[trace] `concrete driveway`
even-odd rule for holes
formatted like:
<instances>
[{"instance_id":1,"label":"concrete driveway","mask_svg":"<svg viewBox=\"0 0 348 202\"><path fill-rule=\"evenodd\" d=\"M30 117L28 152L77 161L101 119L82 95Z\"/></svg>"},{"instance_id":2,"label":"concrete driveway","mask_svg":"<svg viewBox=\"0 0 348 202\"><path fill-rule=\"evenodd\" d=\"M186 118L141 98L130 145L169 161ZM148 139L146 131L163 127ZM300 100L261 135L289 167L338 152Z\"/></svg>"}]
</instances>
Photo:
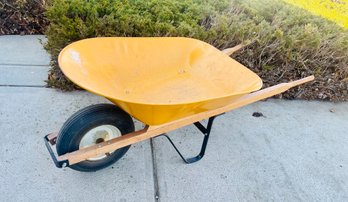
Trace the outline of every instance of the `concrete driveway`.
<instances>
[{"instance_id":1,"label":"concrete driveway","mask_svg":"<svg viewBox=\"0 0 348 202\"><path fill-rule=\"evenodd\" d=\"M168 201L348 201L348 103L339 103L274 100L262 101L228 113L216 119L205 156L201 161L191 165L185 165L165 138L161 137L135 144L123 158L112 166L94 173L83 173L74 171L68 168L60 169L55 167L44 145L43 136L50 132L58 130L67 118L79 109L91 104L107 102L104 98L85 92L64 92L44 87L48 69L49 59L38 39L43 39L43 36L0 36L0 201ZM186 156L197 155L203 136L193 127L189 126L175 131L169 134ZM255 112L260 112L265 116L257 117L251 116ZM136 121L136 127L141 128L140 124Z\"/></svg>"}]
</instances>

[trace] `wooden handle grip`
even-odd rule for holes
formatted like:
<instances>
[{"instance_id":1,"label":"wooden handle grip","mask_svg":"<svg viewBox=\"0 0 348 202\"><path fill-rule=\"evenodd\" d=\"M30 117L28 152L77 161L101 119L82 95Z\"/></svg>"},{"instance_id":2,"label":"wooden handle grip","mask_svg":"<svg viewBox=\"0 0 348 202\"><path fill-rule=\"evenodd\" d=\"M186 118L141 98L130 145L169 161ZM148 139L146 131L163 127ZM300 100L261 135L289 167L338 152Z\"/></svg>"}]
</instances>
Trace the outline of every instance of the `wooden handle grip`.
<instances>
[{"instance_id":1,"label":"wooden handle grip","mask_svg":"<svg viewBox=\"0 0 348 202\"><path fill-rule=\"evenodd\" d=\"M294 81L287 83L292 87L303 84L307 82L312 81L315 79L314 75L312 75L307 77Z\"/></svg>"}]
</instances>

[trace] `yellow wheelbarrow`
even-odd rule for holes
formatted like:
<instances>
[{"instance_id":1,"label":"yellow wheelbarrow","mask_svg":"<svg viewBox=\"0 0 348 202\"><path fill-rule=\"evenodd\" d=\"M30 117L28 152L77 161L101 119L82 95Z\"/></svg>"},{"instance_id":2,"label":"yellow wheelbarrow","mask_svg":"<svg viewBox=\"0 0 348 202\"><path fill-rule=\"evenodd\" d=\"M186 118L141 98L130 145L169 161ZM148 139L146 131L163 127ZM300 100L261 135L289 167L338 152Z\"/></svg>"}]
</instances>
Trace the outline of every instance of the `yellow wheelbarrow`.
<instances>
[{"instance_id":1,"label":"yellow wheelbarrow","mask_svg":"<svg viewBox=\"0 0 348 202\"><path fill-rule=\"evenodd\" d=\"M206 43L195 39L174 37L128 38L109 37L111 38L95 38L78 41L69 45L62 50L59 56L59 66L69 79L82 88L106 98L115 104L98 104L87 107L72 115L64 124L59 132L47 135L44 139L51 156L57 167L67 166L73 169L81 171L96 171L114 163L126 153L131 144L161 135L187 125L193 124L205 135L199 156L191 158L184 158L169 137L165 135L185 162L192 163L201 159L204 155L213 121L215 117L229 111L272 96L284 92L290 88L314 80L313 76L288 83L284 83L261 90L262 81L257 75L228 56L241 48L241 45L221 51ZM131 116L144 123L146 127L134 132L134 124ZM198 122L204 119L209 119L207 127ZM56 154L52 149L56 145Z\"/></svg>"}]
</instances>

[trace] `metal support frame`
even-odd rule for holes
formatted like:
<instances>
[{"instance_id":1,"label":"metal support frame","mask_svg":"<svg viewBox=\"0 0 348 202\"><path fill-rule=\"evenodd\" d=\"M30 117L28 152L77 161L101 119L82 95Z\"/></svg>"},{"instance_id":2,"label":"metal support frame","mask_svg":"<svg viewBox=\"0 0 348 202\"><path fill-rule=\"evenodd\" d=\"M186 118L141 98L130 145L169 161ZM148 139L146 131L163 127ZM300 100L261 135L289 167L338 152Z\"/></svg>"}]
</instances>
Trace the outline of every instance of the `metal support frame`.
<instances>
[{"instance_id":1,"label":"metal support frame","mask_svg":"<svg viewBox=\"0 0 348 202\"><path fill-rule=\"evenodd\" d=\"M47 148L52 159L57 168L61 168L69 166L69 164L68 160L65 160L59 161L55 155L53 150L52 147L52 146L56 144L57 135L53 133L46 135L44 138L46 148Z\"/></svg>"},{"instance_id":2,"label":"metal support frame","mask_svg":"<svg viewBox=\"0 0 348 202\"><path fill-rule=\"evenodd\" d=\"M196 162L202 159L205 153L207 145L214 120L217 116L212 116L214 117L210 117L208 121L207 127L203 126L200 122L195 122L194 124L201 132L204 136L204 137L200 151L198 155L194 157L189 158L185 158L168 135L164 134L163 134L156 137L160 137L162 136L166 137L179 155L183 161L187 164L195 163Z\"/></svg>"}]
</instances>

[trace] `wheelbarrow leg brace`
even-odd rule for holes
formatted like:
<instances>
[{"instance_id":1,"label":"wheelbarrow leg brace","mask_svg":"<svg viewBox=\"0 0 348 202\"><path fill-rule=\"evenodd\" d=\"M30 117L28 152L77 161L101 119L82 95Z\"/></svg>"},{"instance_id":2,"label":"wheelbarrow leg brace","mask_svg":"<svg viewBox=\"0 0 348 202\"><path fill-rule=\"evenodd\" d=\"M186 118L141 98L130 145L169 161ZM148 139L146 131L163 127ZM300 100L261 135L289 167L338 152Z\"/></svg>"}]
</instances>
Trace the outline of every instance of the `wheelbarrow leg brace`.
<instances>
[{"instance_id":1,"label":"wheelbarrow leg brace","mask_svg":"<svg viewBox=\"0 0 348 202\"><path fill-rule=\"evenodd\" d=\"M69 166L69 162L70 161L66 160L59 161L55 155L54 150L53 152L52 145L53 147L56 143L57 135L58 134L52 133L50 134L49 134L44 137L45 145L53 161L57 168L62 168L67 167Z\"/></svg>"},{"instance_id":2,"label":"wheelbarrow leg brace","mask_svg":"<svg viewBox=\"0 0 348 202\"><path fill-rule=\"evenodd\" d=\"M204 136L203 142L201 148L201 149L198 155L194 157L189 158L185 158L168 135L164 134L161 135L157 137L159 137L163 136L167 138L176 151L184 162L187 164L195 163L196 162L202 159L205 153L210 134L214 120L218 115L216 116L210 117L208 121L207 127L203 126L200 122L195 122L194 125L201 131Z\"/></svg>"}]
</instances>

